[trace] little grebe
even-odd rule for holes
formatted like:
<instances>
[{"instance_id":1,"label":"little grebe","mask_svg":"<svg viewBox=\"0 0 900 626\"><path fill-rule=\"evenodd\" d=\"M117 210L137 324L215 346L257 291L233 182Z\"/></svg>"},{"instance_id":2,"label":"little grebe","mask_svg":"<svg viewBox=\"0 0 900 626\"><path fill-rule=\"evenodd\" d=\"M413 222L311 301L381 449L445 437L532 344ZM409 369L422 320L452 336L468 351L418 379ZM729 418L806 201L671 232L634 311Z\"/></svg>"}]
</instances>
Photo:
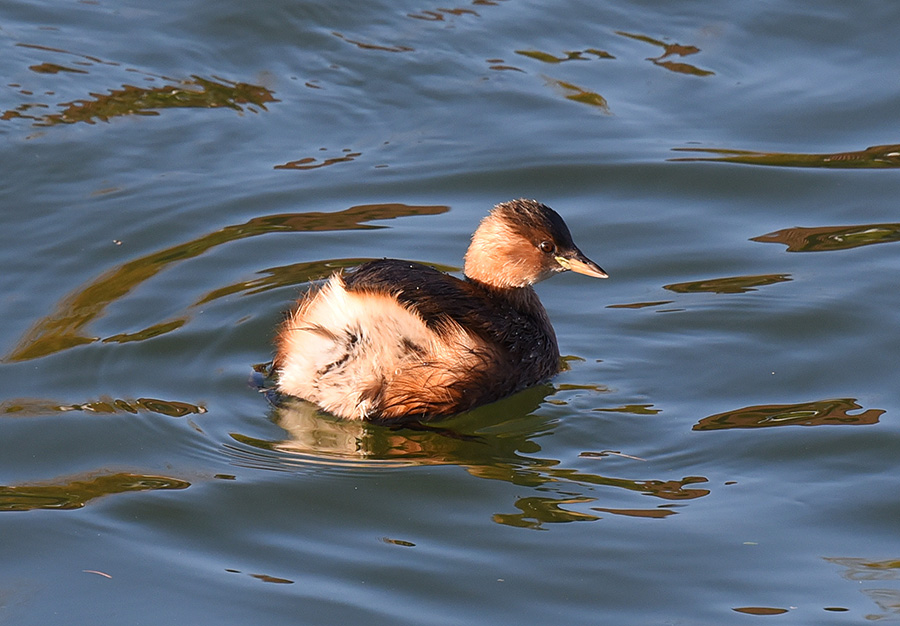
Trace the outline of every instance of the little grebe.
<instances>
[{"instance_id":1,"label":"little grebe","mask_svg":"<svg viewBox=\"0 0 900 626\"><path fill-rule=\"evenodd\" d=\"M280 392L309 400L338 417L376 421L447 416L499 399L550 378L561 369L556 335L532 285L559 272L569 270L603 279L608 275L577 248L565 223L555 211L537 201L520 199L497 205L480 224L465 256L464 281L419 263L390 259L366 262L350 273L335 273L321 287L310 290L281 327L277 337L274 365Z\"/></svg>"}]
</instances>

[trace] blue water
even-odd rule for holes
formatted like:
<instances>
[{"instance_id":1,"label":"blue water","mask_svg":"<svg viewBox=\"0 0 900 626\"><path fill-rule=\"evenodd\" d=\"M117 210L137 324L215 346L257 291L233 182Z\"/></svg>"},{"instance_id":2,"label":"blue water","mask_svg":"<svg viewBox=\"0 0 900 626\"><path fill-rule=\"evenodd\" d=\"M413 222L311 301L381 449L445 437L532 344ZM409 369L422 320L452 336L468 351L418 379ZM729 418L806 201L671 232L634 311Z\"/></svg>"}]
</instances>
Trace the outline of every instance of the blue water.
<instances>
[{"instance_id":1,"label":"blue water","mask_svg":"<svg viewBox=\"0 0 900 626\"><path fill-rule=\"evenodd\" d=\"M856 624L900 619L897 372L900 247L896 65L900 8L892 3L523 2L481 0L456 6L401 3L57 2L0 4L0 260L0 369L0 623L195 624L738 624L773 620L793 624ZM611 274L606 282L568 274L538 285L569 367L550 383L422 430L347 424L296 405L274 407L261 389L275 326L309 282L368 258L399 257L458 271L472 230L493 204L521 196L539 198L563 214L580 248Z\"/></svg>"}]
</instances>

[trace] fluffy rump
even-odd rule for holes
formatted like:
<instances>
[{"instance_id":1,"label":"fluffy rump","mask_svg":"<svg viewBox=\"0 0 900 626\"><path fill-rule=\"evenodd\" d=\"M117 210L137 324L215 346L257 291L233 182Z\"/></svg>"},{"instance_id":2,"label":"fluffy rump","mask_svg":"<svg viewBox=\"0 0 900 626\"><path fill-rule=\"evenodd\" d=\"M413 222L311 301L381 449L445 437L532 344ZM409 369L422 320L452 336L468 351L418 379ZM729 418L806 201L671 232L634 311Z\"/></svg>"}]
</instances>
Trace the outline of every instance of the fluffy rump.
<instances>
[{"instance_id":1,"label":"fluffy rump","mask_svg":"<svg viewBox=\"0 0 900 626\"><path fill-rule=\"evenodd\" d=\"M500 357L483 339L469 333L449 318L437 327L426 325L413 306L401 304L393 294L364 290L348 290L341 275L334 275L321 288L311 290L281 327L277 340L275 364L281 392L314 402L330 413L349 419L393 419L409 416L429 417L452 414L486 401L485 374Z\"/></svg>"}]
</instances>

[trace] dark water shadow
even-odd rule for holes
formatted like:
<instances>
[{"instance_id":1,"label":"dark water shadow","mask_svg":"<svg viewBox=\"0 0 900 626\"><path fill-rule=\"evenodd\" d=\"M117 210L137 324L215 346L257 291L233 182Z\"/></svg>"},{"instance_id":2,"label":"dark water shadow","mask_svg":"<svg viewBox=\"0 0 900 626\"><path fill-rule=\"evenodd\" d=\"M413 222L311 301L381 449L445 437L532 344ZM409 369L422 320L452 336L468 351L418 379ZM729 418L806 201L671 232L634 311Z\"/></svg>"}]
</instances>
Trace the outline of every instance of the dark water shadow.
<instances>
[{"instance_id":1,"label":"dark water shadow","mask_svg":"<svg viewBox=\"0 0 900 626\"><path fill-rule=\"evenodd\" d=\"M851 249L862 246L884 243L900 242L900 223L887 223L885 224L867 224L846 226L804 227L787 228L760 236L751 238L751 241L786 244L788 252L819 252Z\"/></svg>"},{"instance_id":2,"label":"dark water shadow","mask_svg":"<svg viewBox=\"0 0 900 626\"><path fill-rule=\"evenodd\" d=\"M43 357L81 345L104 340L86 333L86 327L97 318L102 317L107 307L126 296L138 286L175 264L198 257L218 246L253 237L275 233L356 230L384 228L367 222L417 215L436 215L450 210L448 206L422 206L393 203L354 206L346 210L332 213L314 212L271 215L253 218L242 224L228 226L190 241L155 252L114 267L72 291L57 304L53 312L37 321L23 336L9 353L2 358L6 362L19 362ZM107 342L121 342L147 339L178 329L189 320L183 316L174 320L166 320L136 332L118 334L105 338Z\"/></svg>"},{"instance_id":3,"label":"dark water shadow","mask_svg":"<svg viewBox=\"0 0 900 626\"><path fill-rule=\"evenodd\" d=\"M48 483L24 484L9 486L0 484L0 511L29 511L39 509L69 510L82 508L95 499L114 494L158 490L179 490L188 488L191 484L183 480L169 477L128 473L110 473L62 479Z\"/></svg>"},{"instance_id":4,"label":"dark water shadow","mask_svg":"<svg viewBox=\"0 0 900 626\"><path fill-rule=\"evenodd\" d=\"M683 157L668 159L670 161L684 162L689 161L720 162L768 166L818 168L856 169L900 167L900 144L872 146L860 151L828 154L816 154L761 152L740 150L705 148L673 148L673 151L704 153L719 156L695 157Z\"/></svg>"},{"instance_id":5,"label":"dark water shadow","mask_svg":"<svg viewBox=\"0 0 900 626\"><path fill-rule=\"evenodd\" d=\"M845 398L843 399L830 399L804 403L760 405L745 407L705 417L692 427L694 431L702 431L730 429L764 428L782 426L862 425L878 424L880 416L886 412L880 409L864 409L855 399ZM851 412L863 411L852 415Z\"/></svg>"},{"instance_id":6,"label":"dark water shadow","mask_svg":"<svg viewBox=\"0 0 900 626\"><path fill-rule=\"evenodd\" d=\"M556 422L534 414L541 404L556 392L552 386L542 385L446 421L418 424L383 425L338 419L301 400L288 398L274 407L271 419L286 431L285 439L260 440L232 432L234 442L225 446L226 453L236 465L258 469L289 472L304 471L313 466L365 470L417 466L451 465L460 467L476 478L498 480L529 488L533 493L515 500L516 513L496 513L492 519L499 524L536 529L551 523L599 520L605 515L621 515L649 519L662 519L676 513L672 508L677 503L709 495L710 490L694 486L706 482L706 478L693 476L678 478L626 478L601 474L563 466L562 460L538 456L541 449L538 440L556 429ZM662 501L655 506L627 508L598 507L587 510L572 510L600 500L607 489L623 490ZM583 453L597 463L614 456L639 463L643 460L610 451L606 454Z\"/></svg>"}]
</instances>

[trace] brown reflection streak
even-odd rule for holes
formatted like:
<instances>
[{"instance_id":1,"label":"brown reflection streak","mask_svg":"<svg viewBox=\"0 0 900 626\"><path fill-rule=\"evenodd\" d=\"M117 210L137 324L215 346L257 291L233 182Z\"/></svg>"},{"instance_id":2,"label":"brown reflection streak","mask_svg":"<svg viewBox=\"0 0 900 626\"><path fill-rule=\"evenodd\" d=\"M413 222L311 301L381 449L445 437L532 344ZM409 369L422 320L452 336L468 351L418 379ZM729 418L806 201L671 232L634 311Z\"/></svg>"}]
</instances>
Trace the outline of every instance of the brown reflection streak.
<instances>
[{"instance_id":1,"label":"brown reflection streak","mask_svg":"<svg viewBox=\"0 0 900 626\"><path fill-rule=\"evenodd\" d=\"M113 117L129 115L158 115L158 110L170 108L228 108L243 112L243 105L253 104L265 110L265 103L276 101L271 91L263 87L242 83L231 83L217 82L196 76L179 84L152 88L123 85L121 89L104 94L91 93L93 100L79 100L61 104L66 108L61 112L42 116L12 115L35 120L37 126L46 126L83 122L91 124L96 120L107 121ZM3 115L6 120L11 112L7 111Z\"/></svg>"},{"instance_id":2,"label":"brown reflection streak","mask_svg":"<svg viewBox=\"0 0 900 626\"><path fill-rule=\"evenodd\" d=\"M786 245L788 252L814 252L842 250L868 245L900 241L900 223L889 223L846 226L818 227L805 228L801 227L785 229L750 239L754 242L779 243Z\"/></svg>"},{"instance_id":3,"label":"brown reflection streak","mask_svg":"<svg viewBox=\"0 0 900 626\"><path fill-rule=\"evenodd\" d=\"M409 541L397 539L393 539L388 537L383 537L382 541L388 544L403 547L414 547L417 545L414 543Z\"/></svg>"},{"instance_id":4,"label":"brown reflection streak","mask_svg":"<svg viewBox=\"0 0 900 626\"><path fill-rule=\"evenodd\" d=\"M591 91L586 90L574 84L554 79L548 77L544 77L548 84L559 88L568 94L564 96L566 99L596 107L604 114L611 115L606 99L599 94Z\"/></svg>"},{"instance_id":5,"label":"brown reflection streak","mask_svg":"<svg viewBox=\"0 0 900 626\"><path fill-rule=\"evenodd\" d=\"M891 168L900 167L900 144L872 146L860 151L829 154L784 153L705 148L673 148L673 151L684 152L697 152L723 156L707 157L684 157L669 159L671 161L690 161L723 162L766 166L840 168Z\"/></svg>"},{"instance_id":6,"label":"brown reflection streak","mask_svg":"<svg viewBox=\"0 0 900 626\"><path fill-rule=\"evenodd\" d=\"M762 616L771 615L777 615L787 613L789 609L770 607L738 607L733 609L733 611L746 614Z\"/></svg>"},{"instance_id":7,"label":"brown reflection streak","mask_svg":"<svg viewBox=\"0 0 900 626\"><path fill-rule=\"evenodd\" d=\"M48 109L49 105L38 103L26 103L19 106L14 110L8 110L0 114L0 120L6 121L17 118L34 119L39 119L41 118L28 115L23 115L23 112L36 108L43 109Z\"/></svg>"},{"instance_id":8,"label":"brown reflection streak","mask_svg":"<svg viewBox=\"0 0 900 626\"><path fill-rule=\"evenodd\" d=\"M895 581L900 579L900 559L872 560L864 558L844 557L824 557L825 561L844 567L845 571L841 573L842 577L854 583L860 591L877 605L882 613L865 615L868 621L896 621L900 614L900 591L895 588L869 587L865 583L888 581ZM825 610L838 611L848 610L840 607L830 607Z\"/></svg>"},{"instance_id":9,"label":"brown reflection streak","mask_svg":"<svg viewBox=\"0 0 900 626\"><path fill-rule=\"evenodd\" d=\"M584 390L593 391L599 393L605 393L610 390L604 385L592 384L577 384L561 383L556 386L558 391L573 391ZM578 360L578 357L573 357L573 359Z\"/></svg>"},{"instance_id":10,"label":"brown reflection streak","mask_svg":"<svg viewBox=\"0 0 900 626\"><path fill-rule=\"evenodd\" d=\"M429 21L442 21L445 19L443 14L438 9L437 11L431 10L424 10L419 13L410 13L406 16L416 19L424 20Z\"/></svg>"},{"instance_id":11,"label":"brown reflection streak","mask_svg":"<svg viewBox=\"0 0 900 626\"><path fill-rule=\"evenodd\" d=\"M589 503L595 500L591 498L569 498L557 499L550 497L535 496L517 499L515 506L523 512L516 514L493 514L493 521L504 525L523 528L540 528L542 523L563 523L581 521L597 521L599 517L591 514L576 512L560 508L560 505Z\"/></svg>"},{"instance_id":12,"label":"brown reflection streak","mask_svg":"<svg viewBox=\"0 0 900 626\"><path fill-rule=\"evenodd\" d=\"M201 305L225 297L239 293L249 295L256 294L282 287L304 283L323 278L342 268L354 267L370 259L358 258L346 259L327 260L302 263L262 270L259 274L266 274L263 277L241 282L211 291L199 299L194 305Z\"/></svg>"},{"instance_id":13,"label":"brown reflection streak","mask_svg":"<svg viewBox=\"0 0 900 626\"><path fill-rule=\"evenodd\" d=\"M280 584L294 584L295 581L288 579L273 576L265 574L260 574L248 573L247 575L262 582ZM226 572L239 574L242 573L240 570L227 568Z\"/></svg>"},{"instance_id":14,"label":"brown reflection streak","mask_svg":"<svg viewBox=\"0 0 900 626\"><path fill-rule=\"evenodd\" d=\"M510 65L505 65L503 59L489 59L486 61L490 64L489 69L496 71L515 71L524 73L523 69Z\"/></svg>"},{"instance_id":15,"label":"brown reflection streak","mask_svg":"<svg viewBox=\"0 0 900 626\"><path fill-rule=\"evenodd\" d=\"M139 398L135 400L129 400L106 398L79 404L62 404L49 400L30 398L22 398L4 401L0 405L0 415L11 417L27 417L44 416L49 414L70 412L74 411L97 414L114 414L123 412L133 414L144 411L165 415L171 417L181 417L192 414L203 414L207 412L206 407L183 402L148 398Z\"/></svg>"},{"instance_id":16,"label":"brown reflection streak","mask_svg":"<svg viewBox=\"0 0 900 626\"><path fill-rule=\"evenodd\" d=\"M429 10L423 10L416 13L408 13L407 16L414 19L429 21L444 21L446 16L465 16L470 15L476 17L481 17L479 13L473 9L463 8L438 8ZM496 6L499 2L496 0L474 0L470 3L475 6Z\"/></svg>"},{"instance_id":17,"label":"brown reflection streak","mask_svg":"<svg viewBox=\"0 0 900 626\"><path fill-rule=\"evenodd\" d=\"M494 514L493 519L497 523L519 527L540 528L543 523L554 523L580 521L594 521L601 518L594 515L562 509L559 505L595 502L596 498L582 497L559 498L540 496L519 498L514 505L523 512L516 514ZM688 477L680 481L636 481L603 477L591 474L584 474L575 470L551 469L549 473L551 477L598 485L615 486L669 500L686 500L706 496L711 492L706 489L683 489L685 485L707 482L705 477ZM663 509L654 510L634 509L609 509L592 506L592 510L632 516L664 518L676 512ZM494 477L476 474L485 477Z\"/></svg>"},{"instance_id":18,"label":"brown reflection streak","mask_svg":"<svg viewBox=\"0 0 900 626\"><path fill-rule=\"evenodd\" d=\"M707 489L694 488L688 489L687 486L695 484L709 482L705 477L686 477L681 480L662 481L658 480L633 480L605 477L592 474L583 474L575 470L563 469L550 469L549 474L554 477L585 483L618 487L667 500L690 500L706 496L711 492Z\"/></svg>"},{"instance_id":19,"label":"brown reflection streak","mask_svg":"<svg viewBox=\"0 0 900 626\"><path fill-rule=\"evenodd\" d=\"M50 74L54 74L62 72L65 72L81 74L88 74L88 72L84 70L66 67L61 65L47 62L42 64L29 66L29 69L37 73Z\"/></svg>"},{"instance_id":20,"label":"brown reflection streak","mask_svg":"<svg viewBox=\"0 0 900 626\"><path fill-rule=\"evenodd\" d=\"M643 302L624 304L619 304L607 305L607 308L637 309L671 304L674 301L668 300L664 301L659 301Z\"/></svg>"},{"instance_id":21,"label":"brown reflection streak","mask_svg":"<svg viewBox=\"0 0 900 626\"><path fill-rule=\"evenodd\" d=\"M584 451L577 455L581 458L591 458L600 459L614 457L630 459L632 460L645 461L645 459L613 450L598 451L600 452L590 451Z\"/></svg>"},{"instance_id":22,"label":"brown reflection streak","mask_svg":"<svg viewBox=\"0 0 900 626\"><path fill-rule=\"evenodd\" d=\"M92 500L111 494L166 489L184 489L190 486L189 482L169 477L123 473L116 473L47 485L43 484L10 486L0 486L0 511L26 511L40 509L50 509L65 510L82 508Z\"/></svg>"},{"instance_id":23,"label":"brown reflection streak","mask_svg":"<svg viewBox=\"0 0 900 626\"><path fill-rule=\"evenodd\" d=\"M741 276L671 284L663 286L666 289L678 293L699 293L708 292L722 294L732 294L756 291L756 287L791 281L790 274L772 274L770 275Z\"/></svg>"},{"instance_id":24,"label":"brown reflection streak","mask_svg":"<svg viewBox=\"0 0 900 626\"><path fill-rule=\"evenodd\" d=\"M900 559L893 559L878 561L860 558L846 557L825 557L825 561L845 567L846 571L841 575L847 579L853 581L890 580L900 579Z\"/></svg>"},{"instance_id":25,"label":"brown reflection streak","mask_svg":"<svg viewBox=\"0 0 900 626\"><path fill-rule=\"evenodd\" d=\"M655 65L662 67L673 72L698 76L709 76L714 74L713 72L700 69L692 65L688 64L671 61L661 61L650 59L648 59L654 61Z\"/></svg>"},{"instance_id":26,"label":"brown reflection streak","mask_svg":"<svg viewBox=\"0 0 900 626\"><path fill-rule=\"evenodd\" d=\"M687 46L679 44L669 44L659 40L643 35L635 34L622 31L614 31L619 35L624 37L658 46L663 48L663 53L657 57L651 57L647 59L656 65L673 72L703 77L714 75L714 72L698 68L693 65L679 62L669 61L664 61L665 57L676 56L684 57L700 52L699 48L695 46Z\"/></svg>"},{"instance_id":27,"label":"brown reflection streak","mask_svg":"<svg viewBox=\"0 0 900 626\"><path fill-rule=\"evenodd\" d=\"M641 518L656 519L663 519L671 515L677 514L677 512L669 509L617 509L597 507L592 507L592 510L618 515Z\"/></svg>"},{"instance_id":28,"label":"brown reflection streak","mask_svg":"<svg viewBox=\"0 0 900 626\"><path fill-rule=\"evenodd\" d=\"M197 257L219 245L270 233L283 232L331 231L381 228L365 222L415 215L434 215L448 211L447 206L421 206L398 204L358 205L336 213L316 212L272 215L254 218L243 224L230 226L185 243L125 263L102 274L63 298L56 307L54 312L38 321L20 340L18 344L3 360L8 362L29 360L100 340L82 333L85 326L102 315L110 304L126 296L133 289L173 264ZM181 325L172 323L171 331ZM155 329L160 330L162 325L155 325Z\"/></svg>"},{"instance_id":29,"label":"brown reflection streak","mask_svg":"<svg viewBox=\"0 0 900 626\"><path fill-rule=\"evenodd\" d=\"M455 9L439 8L436 10L424 10L420 13L416 14L406 14L410 17L430 21L443 21L446 15L460 16L463 15L471 15L477 17L481 17L476 11L469 9Z\"/></svg>"},{"instance_id":30,"label":"brown reflection streak","mask_svg":"<svg viewBox=\"0 0 900 626\"><path fill-rule=\"evenodd\" d=\"M471 474L484 478L504 480L518 484L527 484L533 486L538 486L559 480L571 482L620 488L668 500L689 500L706 496L711 492L707 489L685 488L690 485L708 482L705 477L686 477L680 480L636 480L608 477L590 473L584 473L577 470L554 467L559 462L548 460L536 460L537 464L527 469L500 466L468 467Z\"/></svg>"},{"instance_id":31,"label":"brown reflection streak","mask_svg":"<svg viewBox=\"0 0 900 626\"><path fill-rule=\"evenodd\" d=\"M593 409L593 411L604 412L613 412L640 415L655 415L661 413L661 409L654 409L652 404L637 404L633 405L628 405L612 408L599 408Z\"/></svg>"},{"instance_id":32,"label":"brown reflection streak","mask_svg":"<svg viewBox=\"0 0 900 626\"><path fill-rule=\"evenodd\" d=\"M704 431L737 428L755 428L792 425L807 426L832 425L869 425L878 423L880 416L886 411L878 409L869 409L857 415L850 415L849 411L855 411L863 409L854 399L834 399L807 403L762 405L747 407L710 416L702 419L692 427L696 431Z\"/></svg>"},{"instance_id":33,"label":"brown reflection streak","mask_svg":"<svg viewBox=\"0 0 900 626\"><path fill-rule=\"evenodd\" d=\"M294 584L293 580L276 577L264 574L250 574L248 575L263 582L279 584Z\"/></svg>"},{"instance_id":34,"label":"brown reflection streak","mask_svg":"<svg viewBox=\"0 0 900 626\"><path fill-rule=\"evenodd\" d=\"M63 49L55 48L36 44L18 43L15 46L24 48L64 54L81 58L95 63L113 66L118 66L121 64L109 61L105 61L96 57L75 53Z\"/></svg>"},{"instance_id":35,"label":"brown reflection streak","mask_svg":"<svg viewBox=\"0 0 900 626\"><path fill-rule=\"evenodd\" d=\"M338 163L351 162L363 154L360 152L353 152L346 148L343 156L328 158L321 162L317 162L316 157L307 157L297 160L274 166L274 169L312 170Z\"/></svg>"},{"instance_id":36,"label":"brown reflection streak","mask_svg":"<svg viewBox=\"0 0 900 626\"><path fill-rule=\"evenodd\" d=\"M131 333L121 333L101 339L103 343L125 343L150 339L178 329L185 325L190 320L187 318L181 318L153 325L140 331Z\"/></svg>"},{"instance_id":37,"label":"brown reflection streak","mask_svg":"<svg viewBox=\"0 0 900 626\"><path fill-rule=\"evenodd\" d=\"M867 596L878 606L882 613L866 615L866 620L871 621L890 620L894 621L900 618L900 590L894 589L865 589L861 591Z\"/></svg>"},{"instance_id":38,"label":"brown reflection streak","mask_svg":"<svg viewBox=\"0 0 900 626\"><path fill-rule=\"evenodd\" d=\"M415 50L410 47L400 45L396 46L385 46L363 42L351 39L338 32L332 32L333 35L346 42L354 45L363 50L371 50L391 52L411 52Z\"/></svg>"},{"instance_id":39,"label":"brown reflection streak","mask_svg":"<svg viewBox=\"0 0 900 626\"><path fill-rule=\"evenodd\" d=\"M590 61L583 55L588 54L594 55L601 59L614 59L614 56L602 50L590 48L583 51L564 51L562 56L556 56L552 54L537 50L519 50L515 51L517 54L546 63L553 64L557 64L569 61Z\"/></svg>"}]
</instances>

